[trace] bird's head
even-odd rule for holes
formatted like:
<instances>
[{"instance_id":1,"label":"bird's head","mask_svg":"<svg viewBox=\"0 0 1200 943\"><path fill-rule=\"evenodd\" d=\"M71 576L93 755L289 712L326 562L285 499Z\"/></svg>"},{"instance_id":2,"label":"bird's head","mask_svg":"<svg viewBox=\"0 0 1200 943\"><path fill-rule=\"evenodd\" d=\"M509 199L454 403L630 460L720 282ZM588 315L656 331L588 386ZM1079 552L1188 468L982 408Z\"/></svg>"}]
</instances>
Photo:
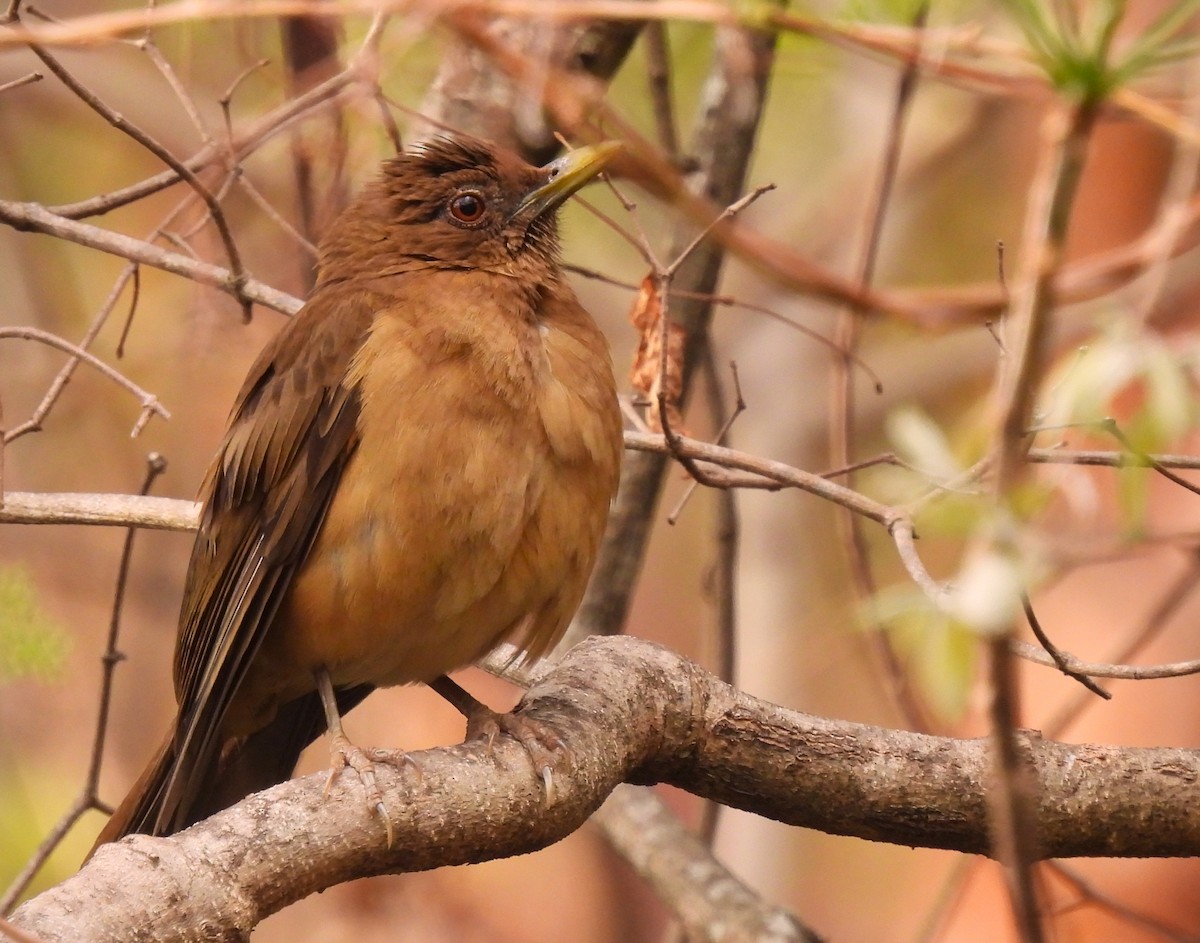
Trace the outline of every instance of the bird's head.
<instances>
[{"instance_id":1,"label":"bird's head","mask_svg":"<svg viewBox=\"0 0 1200 943\"><path fill-rule=\"evenodd\" d=\"M621 148L614 142L579 148L538 169L511 152L470 136L438 137L416 150L387 160L377 181L366 188L332 228L322 248L321 281L365 275L386 276L420 268L483 269L506 275L553 268L558 253L556 210L573 193L600 173Z\"/></svg>"}]
</instances>

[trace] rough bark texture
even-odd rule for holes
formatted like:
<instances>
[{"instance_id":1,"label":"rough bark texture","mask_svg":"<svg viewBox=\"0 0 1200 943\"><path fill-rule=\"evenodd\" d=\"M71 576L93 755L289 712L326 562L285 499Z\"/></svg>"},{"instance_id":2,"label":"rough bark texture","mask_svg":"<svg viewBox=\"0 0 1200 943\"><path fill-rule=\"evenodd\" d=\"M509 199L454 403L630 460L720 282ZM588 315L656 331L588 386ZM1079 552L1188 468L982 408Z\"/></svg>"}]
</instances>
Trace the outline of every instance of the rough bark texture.
<instances>
[{"instance_id":1,"label":"rough bark texture","mask_svg":"<svg viewBox=\"0 0 1200 943\"><path fill-rule=\"evenodd\" d=\"M562 113L549 120L543 106L547 83L567 81L581 90L593 85L597 99L621 63L641 28L641 23L616 20L570 22L560 19L487 18L464 12L449 18L457 30L448 40L442 67L419 111L449 127L487 138L522 154L528 161L540 165L552 158L561 148L554 132L573 133L572 120ZM415 139L426 138L442 129L433 124L415 129ZM573 121L582 121L585 115L578 113Z\"/></svg>"},{"instance_id":2,"label":"rough bark texture","mask_svg":"<svg viewBox=\"0 0 1200 943\"><path fill-rule=\"evenodd\" d=\"M986 854L989 844L984 793L989 766L987 742L934 737L818 718L761 701L727 686L691 662L658 646L625 637L584 641L532 688L521 709L557 732L567 746L555 770L552 802L547 802L522 746L502 736L492 751L481 741L415 754L421 773L379 771L395 839L389 849L382 824L365 807L355 778L344 775L326 801L322 773L270 789L170 839L132 838L102 849L79 874L19 908L13 922L48 942L241 940L267 915L315 891L355 877L420 870L520 854L551 844L578 828L620 782L668 782L705 797L787 823L873 840ZM1062 744L1028 734L1022 738L1039 785L1038 825L1046 857L1200 855L1200 751Z\"/></svg>"}]
</instances>

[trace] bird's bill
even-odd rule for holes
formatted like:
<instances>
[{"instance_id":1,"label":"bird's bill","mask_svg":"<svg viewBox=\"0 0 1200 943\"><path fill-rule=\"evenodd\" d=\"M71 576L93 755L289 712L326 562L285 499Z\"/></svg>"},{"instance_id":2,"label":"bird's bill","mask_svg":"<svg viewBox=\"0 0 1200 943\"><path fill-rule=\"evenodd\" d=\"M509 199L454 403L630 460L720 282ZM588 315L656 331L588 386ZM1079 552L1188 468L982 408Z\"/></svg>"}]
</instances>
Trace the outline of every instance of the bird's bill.
<instances>
[{"instance_id":1,"label":"bird's bill","mask_svg":"<svg viewBox=\"0 0 1200 943\"><path fill-rule=\"evenodd\" d=\"M557 207L570 196L601 173L622 148L620 142L608 141L575 149L544 166L545 182L526 195L512 215L528 214L532 216L538 216Z\"/></svg>"}]
</instances>

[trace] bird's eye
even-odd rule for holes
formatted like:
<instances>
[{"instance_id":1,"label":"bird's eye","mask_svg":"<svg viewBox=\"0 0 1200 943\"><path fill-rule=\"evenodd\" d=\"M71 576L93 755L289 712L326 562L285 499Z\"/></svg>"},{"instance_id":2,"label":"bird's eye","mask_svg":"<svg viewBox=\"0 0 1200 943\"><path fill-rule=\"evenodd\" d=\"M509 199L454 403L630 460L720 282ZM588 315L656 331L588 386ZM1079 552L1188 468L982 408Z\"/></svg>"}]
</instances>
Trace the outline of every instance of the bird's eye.
<instances>
[{"instance_id":1,"label":"bird's eye","mask_svg":"<svg viewBox=\"0 0 1200 943\"><path fill-rule=\"evenodd\" d=\"M480 221L486 211L486 204L482 196L474 192L467 192L457 195L451 202L449 208L451 216L456 220L462 223L472 224Z\"/></svg>"}]
</instances>

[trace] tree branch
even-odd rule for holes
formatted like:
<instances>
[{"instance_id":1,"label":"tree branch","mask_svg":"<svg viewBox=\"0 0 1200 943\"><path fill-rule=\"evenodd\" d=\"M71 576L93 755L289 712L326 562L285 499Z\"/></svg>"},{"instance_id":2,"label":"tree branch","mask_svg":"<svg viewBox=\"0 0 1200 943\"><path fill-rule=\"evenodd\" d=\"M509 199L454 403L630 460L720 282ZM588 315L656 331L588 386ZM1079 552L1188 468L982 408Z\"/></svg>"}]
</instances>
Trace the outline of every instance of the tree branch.
<instances>
[{"instance_id":1,"label":"tree branch","mask_svg":"<svg viewBox=\"0 0 1200 943\"><path fill-rule=\"evenodd\" d=\"M268 789L168 840L136 836L102 849L80 873L22 906L12 922L48 943L154 939L160 943L241 939L266 916L311 893L352 878L484 861L543 848L577 829L620 782L667 782L722 803L795 825L872 840L985 854L990 849L985 792L990 766L988 741L941 738L821 718L789 710L739 692L669 650L632 638L596 638L580 644L534 686L520 708L569 743L556 765L556 801L548 807L522 746L503 736L490 752L485 740L414 754L421 776L383 768L377 773L395 838L392 846L351 778L342 778L325 800L323 772ZM1056 743L1025 732L1019 742L1040 787L1036 822L1046 857L1200 855L1200 752L1171 748L1133 748Z\"/></svg>"}]
</instances>

